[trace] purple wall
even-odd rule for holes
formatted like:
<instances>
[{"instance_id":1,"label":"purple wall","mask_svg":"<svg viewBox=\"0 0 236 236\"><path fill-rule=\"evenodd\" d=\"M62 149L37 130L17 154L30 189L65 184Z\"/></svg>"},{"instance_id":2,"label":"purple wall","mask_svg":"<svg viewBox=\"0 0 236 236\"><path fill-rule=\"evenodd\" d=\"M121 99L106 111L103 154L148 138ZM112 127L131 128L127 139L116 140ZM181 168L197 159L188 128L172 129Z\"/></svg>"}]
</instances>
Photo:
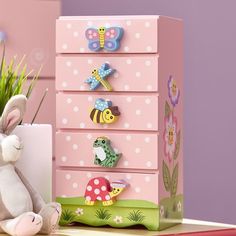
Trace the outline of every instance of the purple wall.
<instances>
[{"instance_id":1,"label":"purple wall","mask_svg":"<svg viewBox=\"0 0 236 236\"><path fill-rule=\"evenodd\" d=\"M236 87L236 21L235 16L236 0L206 0L202 1L192 0L116 0L88 0L84 1L72 0L64 0L62 6L62 15L88 15L141 14L157 14L183 18L185 26L185 40L184 44L185 54L185 112L184 116L185 132L184 136L185 160L185 217L236 224L236 123L236 107L235 103Z\"/></svg>"}]
</instances>

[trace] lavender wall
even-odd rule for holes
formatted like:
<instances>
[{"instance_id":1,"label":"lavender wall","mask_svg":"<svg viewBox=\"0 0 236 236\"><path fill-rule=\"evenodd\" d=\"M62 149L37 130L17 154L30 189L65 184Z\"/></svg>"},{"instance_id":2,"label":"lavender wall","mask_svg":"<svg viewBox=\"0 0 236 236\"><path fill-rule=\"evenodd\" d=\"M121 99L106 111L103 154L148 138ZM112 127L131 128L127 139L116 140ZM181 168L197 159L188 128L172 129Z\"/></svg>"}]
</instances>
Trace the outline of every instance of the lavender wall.
<instances>
[{"instance_id":1,"label":"lavender wall","mask_svg":"<svg viewBox=\"0 0 236 236\"><path fill-rule=\"evenodd\" d=\"M88 15L141 14L159 14L182 18L185 25L184 46L185 54L185 112L184 116L185 132L184 136L185 166L185 217L206 220L230 223L236 224L236 141L236 110L235 102L236 88L236 21L235 17L236 1L232 0L162 0L88 0L84 1L72 0L62 0L62 15Z\"/></svg>"}]
</instances>

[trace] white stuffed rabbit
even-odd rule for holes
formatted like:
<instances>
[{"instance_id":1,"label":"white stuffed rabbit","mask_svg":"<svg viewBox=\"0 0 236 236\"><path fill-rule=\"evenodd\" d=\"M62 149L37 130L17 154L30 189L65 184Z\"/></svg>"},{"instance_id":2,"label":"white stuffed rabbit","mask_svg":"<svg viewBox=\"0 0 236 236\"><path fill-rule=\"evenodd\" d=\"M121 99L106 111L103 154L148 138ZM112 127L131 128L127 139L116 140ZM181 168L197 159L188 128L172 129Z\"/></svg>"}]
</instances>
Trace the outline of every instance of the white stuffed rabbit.
<instances>
[{"instance_id":1,"label":"white stuffed rabbit","mask_svg":"<svg viewBox=\"0 0 236 236\"><path fill-rule=\"evenodd\" d=\"M57 227L61 212L61 206L57 203L51 203L45 204L38 192L34 190L26 179L14 165L20 156L23 146L21 140L15 135L11 135L12 130L22 121L25 110L27 100L24 95L16 95L10 99L5 107L1 118L0 119L0 232L4 232L11 235L18 236L28 236L37 234L38 232L42 234L49 234ZM33 168L37 171L42 171L43 175L43 170L37 170L37 166L30 166L27 168ZM36 153L41 150L35 150ZM35 141L37 141L37 137L35 137Z\"/></svg>"}]
</instances>

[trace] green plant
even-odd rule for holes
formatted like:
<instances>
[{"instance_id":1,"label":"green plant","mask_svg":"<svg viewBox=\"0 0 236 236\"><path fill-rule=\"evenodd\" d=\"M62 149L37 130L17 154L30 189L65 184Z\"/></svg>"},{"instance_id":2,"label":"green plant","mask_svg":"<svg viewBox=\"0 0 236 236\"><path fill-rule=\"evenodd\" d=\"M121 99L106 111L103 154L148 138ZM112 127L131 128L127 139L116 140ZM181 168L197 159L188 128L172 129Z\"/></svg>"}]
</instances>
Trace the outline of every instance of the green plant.
<instances>
[{"instance_id":1,"label":"green plant","mask_svg":"<svg viewBox=\"0 0 236 236\"><path fill-rule=\"evenodd\" d=\"M131 221L137 222L141 222L143 221L145 217L141 211L139 210L132 210L134 211L130 212L127 218Z\"/></svg>"},{"instance_id":2,"label":"green plant","mask_svg":"<svg viewBox=\"0 0 236 236\"><path fill-rule=\"evenodd\" d=\"M101 209L96 210L95 215L98 219L104 220L108 220L111 216L111 214L109 214L109 211L101 208Z\"/></svg>"},{"instance_id":3,"label":"green plant","mask_svg":"<svg viewBox=\"0 0 236 236\"><path fill-rule=\"evenodd\" d=\"M29 83L27 87L25 83L29 80L29 76L33 73L32 69L31 71L27 73L27 66L24 62L25 57L24 55L18 64L16 61L16 57L15 57L10 61L9 65L7 65L5 57L5 47L4 45L0 68L0 115L2 115L2 113L6 104L11 97L18 94L23 94L25 90L25 94L28 99L29 98L35 85L37 80L38 80L41 69L33 77Z\"/></svg>"},{"instance_id":4,"label":"green plant","mask_svg":"<svg viewBox=\"0 0 236 236\"><path fill-rule=\"evenodd\" d=\"M60 220L60 225L66 225L71 223L76 220L76 215L73 211L66 209L62 211L62 214Z\"/></svg>"}]
</instances>

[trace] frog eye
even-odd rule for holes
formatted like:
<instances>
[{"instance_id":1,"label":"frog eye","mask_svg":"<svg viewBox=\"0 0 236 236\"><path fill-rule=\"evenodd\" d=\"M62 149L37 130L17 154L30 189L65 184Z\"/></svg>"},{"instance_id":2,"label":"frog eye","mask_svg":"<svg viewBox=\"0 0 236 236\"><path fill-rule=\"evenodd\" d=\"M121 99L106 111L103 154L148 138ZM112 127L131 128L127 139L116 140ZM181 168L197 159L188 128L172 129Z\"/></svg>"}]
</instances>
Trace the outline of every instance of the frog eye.
<instances>
[{"instance_id":1,"label":"frog eye","mask_svg":"<svg viewBox=\"0 0 236 236\"><path fill-rule=\"evenodd\" d=\"M113 119L113 116L110 116L110 119Z\"/></svg>"},{"instance_id":2,"label":"frog eye","mask_svg":"<svg viewBox=\"0 0 236 236\"><path fill-rule=\"evenodd\" d=\"M111 112L107 111L106 110L106 114L109 114Z\"/></svg>"},{"instance_id":3,"label":"frog eye","mask_svg":"<svg viewBox=\"0 0 236 236\"><path fill-rule=\"evenodd\" d=\"M103 140L102 143L105 144L105 140Z\"/></svg>"},{"instance_id":4,"label":"frog eye","mask_svg":"<svg viewBox=\"0 0 236 236\"><path fill-rule=\"evenodd\" d=\"M96 140L95 143L98 143L98 140Z\"/></svg>"}]
</instances>

